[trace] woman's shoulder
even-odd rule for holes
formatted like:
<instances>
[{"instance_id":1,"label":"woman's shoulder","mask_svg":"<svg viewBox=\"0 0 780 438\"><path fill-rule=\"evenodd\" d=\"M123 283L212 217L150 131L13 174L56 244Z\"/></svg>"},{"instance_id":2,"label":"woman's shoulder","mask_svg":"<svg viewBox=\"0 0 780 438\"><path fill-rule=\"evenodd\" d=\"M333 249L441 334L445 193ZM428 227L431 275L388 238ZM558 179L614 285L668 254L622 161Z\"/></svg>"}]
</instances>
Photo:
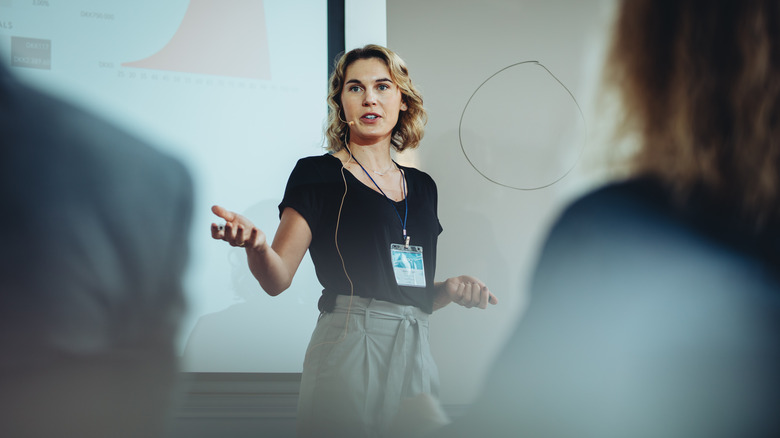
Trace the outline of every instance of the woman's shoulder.
<instances>
[{"instance_id":1,"label":"woman's shoulder","mask_svg":"<svg viewBox=\"0 0 780 438\"><path fill-rule=\"evenodd\" d=\"M661 235L687 233L691 231L672 202L671 193L655 181L642 179L631 179L606 184L593 190L578 198L565 207L551 229L550 238L569 238L573 236L582 241L641 241L647 239L651 240Z\"/></svg>"},{"instance_id":2,"label":"woman's shoulder","mask_svg":"<svg viewBox=\"0 0 780 438\"><path fill-rule=\"evenodd\" d=\"M762 238L752 232L729 211L724 211L722 206L693 195L685 202L676 201L671 190L661 183L651 178L635 178L605 185L590 192L571 203L563 212L556 223L556 227L566 229L577 229L584 232L615 235L619 233L626 233L638 238L652 239L658 234L677 236L687 235L694 239L707 240L721 245L730 246L751 252Z\"/></svg>"},{"instance_id":3,"label":"woman's shoulder","mask_svg":"<svg viewBox=\"0 0 780 438\"><path fill-rule=\"evenodd\" d=\"M641 179L633 179L624 181L612 182L597 188L580 197L567 206L561 216L561 220L570 220L601 221L611 218L623 220L636 216L644 218L649 214L653 216L659 215L664 216L672 212L671 196L663 187L651 180Z\"/></svg>"},{"instance_id":4,"label":"woman's shoulder","mask_svg":"<svg viewBox=\"0 0 780 438\"><path fill-rule=\"evenodd\" d=\"M304 167L308 168L321 167L332 167L332 165L337 163L340 160L329 153L323 153L325 154L302 157L296 162L296 167Z\"/></svg>"},{"instance_id":5,"label":"woman's shoulder","mask_svg":"<svg viewBox=\"0 0 780 438\"><path fill-rule=\"evenodd\" d=\"M290 179L300 184L314 183L328 181L337 176L340 165L340 160L330 154L326 153L321 155L303 157L298 160L291 174Z\"/></svg>"},{"instance_id":6,"label":"woman's shoulder","mask_svg":"<svg viewBox=\"0 0 780 438\"><path fill-rule=\"evenodd\" d=\"M611 269L637 267L637 277L664 271L668 272L697 271L702 279L707 271L718 270L736 275L753 270L760 255L754 248L734 243L745 240L745 236L737 229L724 224L714 226L710 223L716 219L706 210L699 210L690 205L681 206L674 202L671 192L655 181L643 179L632 179L603 186L581 197L569 205L554 224L548 236L540 261L563 261L574 268L601 272Z\"/></svg>"},{"instance_id":7,"label":"woman's shoulder","mask_svg":"<svg viewBox=\"0 0 780 438\"><path fill-rule=\"evenodd\" d=\"M417 168L403 165L396 163L398 166L404 173L407 179L414 181L418 181L424 183L429 184L435 187L435 182L431 176L427 173Z\"/></svg>"}]
</instances>

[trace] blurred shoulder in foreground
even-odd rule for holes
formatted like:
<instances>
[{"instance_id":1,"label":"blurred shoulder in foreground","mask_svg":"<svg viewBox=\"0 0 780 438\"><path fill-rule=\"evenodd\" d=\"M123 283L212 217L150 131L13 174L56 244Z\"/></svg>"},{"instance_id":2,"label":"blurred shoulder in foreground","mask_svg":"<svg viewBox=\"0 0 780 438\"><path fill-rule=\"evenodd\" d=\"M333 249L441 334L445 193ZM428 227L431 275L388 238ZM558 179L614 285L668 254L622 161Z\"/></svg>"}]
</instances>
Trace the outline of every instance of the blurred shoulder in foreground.
<instances>
[{"instance_id":1,"label":"blurred shoulder in foreground","mask_svg":"<svg viewBox=\"0 0 780 438\"><path fill-rule=\"evenodd\" d=\"M622 103L618 132L637 146L628 163L630 179L609 185L580 199L568 207L549 233L534 273L529 307L488 377L484 392L468 413L440 432L438 436L629 437L695 437L780 436L780 235L780 3L772 0L704 2L696 0L628 0L615 3L618 7L604 81Z\"/></svg>"},{"instance_id":2,"label":"blurred shoulder in foreground","mask_svg":"<svg viewBox=\"0 0 780 438\"><path fill-rule=\"evenodd\" d=\"M0 390L0 436L157 436L163 434L178 364L173 344L183 308L182 277L187 261L193 193L189 173L179 162L92 115L20 83L0 65L0 198L4 213L0 218Z\"/></svg>"},{"instance_id":3,"label":"blurred shoulder in foreground","mask_svg":"<svg viewBox=\"0 0 780 438\"><path fill-rule=\"evenodd\" d=\"M535 436L666 437L763 436L768 430L780 431L776 410L780 403L780 343L780 281L766 254L780 251L779 240L751 240L729 226L727 221L709 215L707 209L674 214L662 190L650 181L636 181L608 186L576 202L563 215L553 229L538 263L530 306L487 379L486 389L468 413L435 436Z\"/></svg>"}]
</instances>

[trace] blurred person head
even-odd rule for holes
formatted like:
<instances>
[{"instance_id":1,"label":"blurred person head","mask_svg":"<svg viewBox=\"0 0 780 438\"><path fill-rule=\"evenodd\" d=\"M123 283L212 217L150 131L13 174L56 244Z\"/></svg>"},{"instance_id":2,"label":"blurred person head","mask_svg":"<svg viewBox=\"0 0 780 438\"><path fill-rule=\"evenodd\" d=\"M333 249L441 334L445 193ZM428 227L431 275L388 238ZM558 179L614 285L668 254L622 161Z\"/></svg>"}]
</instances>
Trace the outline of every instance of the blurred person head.
<instances>
[{"instance_id":1,"label":"blurred person head","mask_svg":"<svg viewBox=\"0 0 780 438\"><path fill-rule=\"evenodd\" d=\"M772 0L742 0L720 1L692 0L633 0L621 2L616 19L606 78L619 92L625 110L621 133L633 132L639 135L639 149L630 162L634 174L653 177L669 188L681 204L695 196L701 196L705 201L734 216L738 223L758 233L780 219L780 3Z\"/></svg>"}]
</instances>

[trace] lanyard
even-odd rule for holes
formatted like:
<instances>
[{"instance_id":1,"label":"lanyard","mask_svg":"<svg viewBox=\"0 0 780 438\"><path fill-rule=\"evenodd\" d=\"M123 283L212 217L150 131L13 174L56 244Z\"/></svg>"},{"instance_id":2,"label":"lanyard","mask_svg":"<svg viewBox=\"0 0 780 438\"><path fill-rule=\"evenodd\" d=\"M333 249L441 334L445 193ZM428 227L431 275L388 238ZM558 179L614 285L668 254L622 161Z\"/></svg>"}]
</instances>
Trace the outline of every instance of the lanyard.
<instances>
[{"instance_id":1,"label":"lanyard","mask_svg":"<svg viewBox=\"0 0 780 438\"><path fill-rule=\"evenodd\" d=\"M405 173L399 169L402 175L402 186L405 205L405 214L402 220L400 214L391 200L383 191L359 161L353 156L351 156L369 178L389 203L398 217L402 227L402 233L404 245L408 247L410 238L407 234L406 230L406 226L408 214L408 197L406 192L405 177Z\"/></svg>"}]
</instances>

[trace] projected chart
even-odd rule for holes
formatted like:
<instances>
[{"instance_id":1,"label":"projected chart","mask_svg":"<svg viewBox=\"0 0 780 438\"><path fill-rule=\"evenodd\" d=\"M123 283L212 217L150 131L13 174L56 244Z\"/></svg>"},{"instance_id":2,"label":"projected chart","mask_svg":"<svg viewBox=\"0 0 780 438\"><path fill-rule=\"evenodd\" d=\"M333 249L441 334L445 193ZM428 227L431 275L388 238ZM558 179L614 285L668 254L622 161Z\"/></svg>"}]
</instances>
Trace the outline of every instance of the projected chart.
<instances>
[{"instance_id":1,"label":"projected chart","mask_svg":"<svg viewBox=\"0 0 780 438\"><path fill-rule=\"evenodd\" d=\"M41 69L51 69L51 40L17 37L11 37L11 65L15 67L23 67Z\"/></svg>"},{"instance_id":2,"label":"projected chart","mask_svg":"<svg viewBox=\"0 0 780 438\"><path fill-rule=\"evenodd\" d=\"M270 72L268 42L264 14L263 2L255 0L236 0L229 2L214 0L192 0L178 29L167 45L154 54L141 60L121 64L125 67L130 67L260 79L270 79Z\"/></svg>"}]
</instances>

